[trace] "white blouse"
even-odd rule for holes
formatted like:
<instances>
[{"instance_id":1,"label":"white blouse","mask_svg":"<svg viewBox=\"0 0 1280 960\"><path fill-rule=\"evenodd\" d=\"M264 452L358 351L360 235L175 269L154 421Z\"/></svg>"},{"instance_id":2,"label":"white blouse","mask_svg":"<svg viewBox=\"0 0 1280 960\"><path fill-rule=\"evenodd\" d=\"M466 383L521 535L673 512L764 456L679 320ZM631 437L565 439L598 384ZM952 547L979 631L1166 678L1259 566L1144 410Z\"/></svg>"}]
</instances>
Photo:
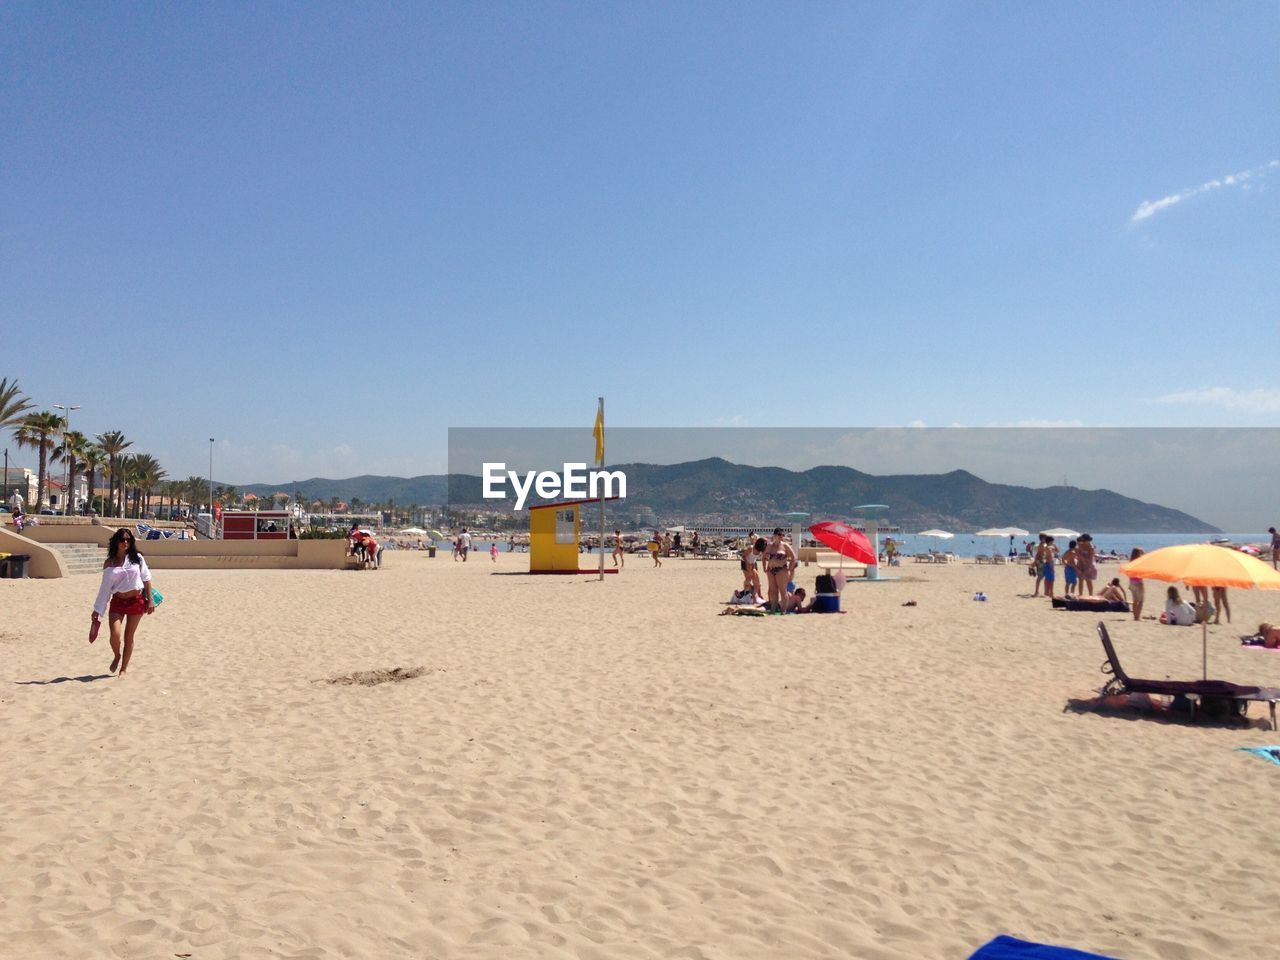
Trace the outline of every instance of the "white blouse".
<instances>
[{"instance_id":1,"label":"white blouse","mask_svg":"<svg viewBox=\"0 0 1280 960\"><path fill-rule=\"evenodd\" d=\"M139 561L136 565L127 555L122 565L116 566L108 566L103 569L101 585L93 609L100 617L105 614L112 594L142 589L144 584L150 582L151 576L144 557L139 554Z\"/></svg>"}]
</instances>

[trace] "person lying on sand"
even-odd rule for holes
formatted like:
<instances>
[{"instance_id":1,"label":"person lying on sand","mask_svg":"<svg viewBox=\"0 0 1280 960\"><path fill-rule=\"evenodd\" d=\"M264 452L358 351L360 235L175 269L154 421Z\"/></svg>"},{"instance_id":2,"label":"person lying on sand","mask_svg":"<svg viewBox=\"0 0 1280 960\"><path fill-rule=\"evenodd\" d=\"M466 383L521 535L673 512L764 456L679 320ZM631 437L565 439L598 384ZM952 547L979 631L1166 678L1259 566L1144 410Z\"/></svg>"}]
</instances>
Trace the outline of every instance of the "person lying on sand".
<instances>
[{"instance_id":1,"label":"person lying on sand","mask_svg":"<svg viewBox=\"0 0 1280 960\"><path fill-rule=\"evenodd\" d=\"M1257 632L1257 636L1261 638L1263 646L1270 649L1280 648L1280 627L1266 622L1264 622L1259 625Z\"/></svg>"},{"instance_id":2,"label":"person lying on sand","mask_svg":"<svg viewBox=\"0 0 1280 960\"><path fill-rule=\"evenodd\" d=\"M783 608L785 613L805 613L812 612L813 601L809 601L806 605L806 592L804 588L798 587L793 591L788 593Z\"/></svg>"}]
</instances>

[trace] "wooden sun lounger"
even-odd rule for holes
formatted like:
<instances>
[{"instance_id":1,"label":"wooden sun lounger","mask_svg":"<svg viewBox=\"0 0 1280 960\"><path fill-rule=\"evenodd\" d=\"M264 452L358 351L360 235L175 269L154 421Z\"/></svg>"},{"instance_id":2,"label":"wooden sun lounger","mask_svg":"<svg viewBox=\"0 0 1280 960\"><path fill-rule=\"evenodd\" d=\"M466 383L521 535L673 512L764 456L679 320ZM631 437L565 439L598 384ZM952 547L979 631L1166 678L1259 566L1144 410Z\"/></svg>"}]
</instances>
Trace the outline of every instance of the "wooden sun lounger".
<instances>
[{"instance_id":1,"label":"wooden sun lounger","mask_svg":"<svg viewBox=\"0 0 1280 960\"><path fill-rule=\"evenodd\" d=\"M1280 701L1280 688L1257 687L1241 685L1219 680L1177 681L1131 678L1124 672L1104 623L1099 621L1097 630L1108 659L1103 665L1103 672L1112 675L1102 690L1103 695L1118 693L1144 693L1167 696L1186 696L1193 706L1193 718L1205 699L1222 699L1243 703L1247 712L1247 705L1251 702L1267 703L1269 707L1271 730L1277 730L1276 704Z\"/></svg>"}]
</instances>

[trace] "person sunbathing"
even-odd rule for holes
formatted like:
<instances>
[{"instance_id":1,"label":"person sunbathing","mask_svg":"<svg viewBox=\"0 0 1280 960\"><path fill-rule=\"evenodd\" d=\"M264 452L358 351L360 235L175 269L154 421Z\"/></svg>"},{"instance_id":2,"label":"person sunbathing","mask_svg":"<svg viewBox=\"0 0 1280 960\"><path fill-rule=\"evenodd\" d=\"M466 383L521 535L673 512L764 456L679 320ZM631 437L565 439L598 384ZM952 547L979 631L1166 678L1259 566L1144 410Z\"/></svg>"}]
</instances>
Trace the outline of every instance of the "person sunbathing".
<instances>
[{"instance_id":1,"label":"person sunbathing","mask_svg":"<svg viewBox=\"0 0 1280 960\"><path fill-rule=\"evenodd\" d=\"M1127 602L1127 597L1123 588L1120 584L1119 578L1113 578L1111 582L1099 592L1098 596L1103 599L1109 602Z\"/></svg>"},{"instance_id":2,"label":"person sunbathing","mask_svg":"<svg viewBox=\"0 0 1280 960\"><path fill-rule=\"evenodd\" d=\"M803 613L812 612L813 601L805 602L807 594L804 588L798 587L793 591L788 593L783 608L783 612L788 613Z\"/></svg>"},{"instance_id":3,"label":"person sunbathing","mask_svg":"<svg viewBox=\"0 0 1280 960\"><path fill-rule=\"evenodd\" d=\"M1257 635L1262 641L1262 646L1271 649L1280 648L1280 626L1273 625L1264 621L1258 626Z\"/></svg>"}]
</instances>

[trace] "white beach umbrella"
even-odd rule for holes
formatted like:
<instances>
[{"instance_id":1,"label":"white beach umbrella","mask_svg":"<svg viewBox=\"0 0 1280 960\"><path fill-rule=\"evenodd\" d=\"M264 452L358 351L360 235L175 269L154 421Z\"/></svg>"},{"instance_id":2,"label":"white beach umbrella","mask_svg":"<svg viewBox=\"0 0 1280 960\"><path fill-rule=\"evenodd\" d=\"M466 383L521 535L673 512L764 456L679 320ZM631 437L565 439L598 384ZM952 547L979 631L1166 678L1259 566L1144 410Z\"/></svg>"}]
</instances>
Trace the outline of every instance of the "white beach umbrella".
<instances>
[{"instance_id":1,"label":"white beach umbrella","mask_svg":"<svg viewBox=\"0 0 1280 960\"><path fill-rule=\"evenodd\" d=\"M1042 535L1054 537L1056 539L1064 539L1068 540L1078 538L1081 532L1061 527L1039 531Z\"/></svg>"},{"instance_id":2,"label":"white beach umbrella","mask_svg":"<svg viewBox=\"0 0 1280 960\"><path fill-rule=\"evenodd\" d=\"M939 529L931 529L917 533L917 536L941 539L952 539L955 534Z\"/></svg>"},{"instance_id":3,"label":"white beach umbrella","mask_svg":"<svg viewBox=\"0 0 1280 960\"><path fill-rule=\"evenodd\" d=\"M409 527L401 531L403 535L412 536L424 537L427 535L427 531L418 527Z\"/></svg>"},{"instance_id":4,"label":"white beach umbrella","mask_svg":"<svg viewBox=\"0 0 1280 960\"><path fill-rule=\"evenodd\" d=\"M1003 527L999 528L989 528L979 531L974 535L979 536L990 537L1003 539L1008 538L1011 540L1016 537L1029 535L1028 531L1024 529L1016 527ZM1003 556L1003 547L1000 552Z\"/></svg>"}]
</instances>

